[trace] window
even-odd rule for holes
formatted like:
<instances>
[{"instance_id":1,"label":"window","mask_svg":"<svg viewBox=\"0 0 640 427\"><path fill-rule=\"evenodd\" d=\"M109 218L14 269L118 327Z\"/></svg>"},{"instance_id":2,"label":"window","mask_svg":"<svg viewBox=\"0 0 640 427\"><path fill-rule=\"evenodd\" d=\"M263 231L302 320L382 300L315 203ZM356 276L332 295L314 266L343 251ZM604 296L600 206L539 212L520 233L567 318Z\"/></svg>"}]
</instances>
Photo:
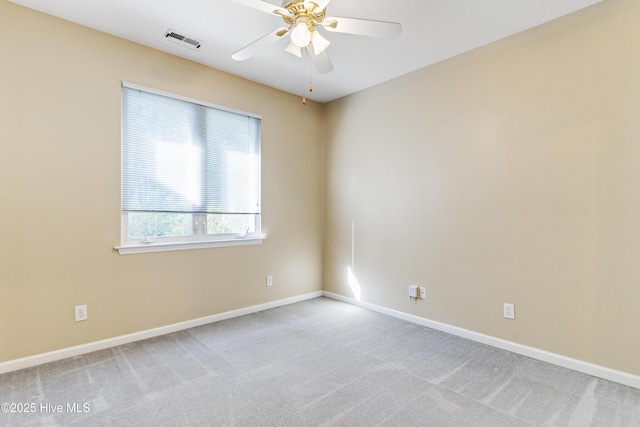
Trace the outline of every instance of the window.
<instances>
[{"instance_id":1,"label":"window","mask_svg":"<svg viewBox=\"0 0 640 427\"><path fill-rule=\"evenodd\" d=\"M225 244L243 244L261 241L260 218L260 118L254 115L226 110L215 106L123 83L122 94L122 245L118 250L127 254L127 248L144 247L141 252L160 250L187 249Z\"/></svg>"}]
</instances>

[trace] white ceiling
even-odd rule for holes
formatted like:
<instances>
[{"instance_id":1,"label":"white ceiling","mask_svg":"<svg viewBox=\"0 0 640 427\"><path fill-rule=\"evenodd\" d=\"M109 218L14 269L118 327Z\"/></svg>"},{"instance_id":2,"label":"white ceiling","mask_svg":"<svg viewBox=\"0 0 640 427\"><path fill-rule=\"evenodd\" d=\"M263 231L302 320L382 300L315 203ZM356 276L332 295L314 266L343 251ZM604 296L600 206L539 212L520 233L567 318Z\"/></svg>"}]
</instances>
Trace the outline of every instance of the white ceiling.
<instances>
[{"instance_id":1,"label":"white ceiling","mask_svg":"<svg viewBox=\"0 0 640 427\"><path fill-rule=\"evenodd\" d=\"M16 3L104 32L148 46L291 93L320 102L328 102L533 27L597 3L602 0L335 0L327 5L327 16L358 18L398 22L403 26L402 34L395 39L389 40L321 31L331 43L328 51L335 69L327 75L312 74L313 92L309 95L307 88L309 81L302 60L284 51L288 40L280 40L246 61L233 61L231 55L256 39L284 25L281 18L226 0L10 0ZM168 29L202 41L202 47L197 51L174 44L164 37ZM279 0L268 0L272 4L283 5Z\"/></svg>"}]
</instances>

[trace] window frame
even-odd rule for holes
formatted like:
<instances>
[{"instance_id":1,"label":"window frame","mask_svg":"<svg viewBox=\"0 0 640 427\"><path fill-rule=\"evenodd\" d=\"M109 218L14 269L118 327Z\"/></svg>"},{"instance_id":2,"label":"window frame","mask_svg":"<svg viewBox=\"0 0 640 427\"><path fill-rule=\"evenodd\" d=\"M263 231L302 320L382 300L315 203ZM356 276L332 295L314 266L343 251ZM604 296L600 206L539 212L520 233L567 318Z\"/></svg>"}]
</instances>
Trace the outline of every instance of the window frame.
<instances>
[{"instance_id":1,"label":"window frame","mask_svg":"<svg viewBox=\"0 0 640 427\"><path fill-rule=\"evenodd\" d=\"M262 236L261 219L262 215L261 198L261 188L262 184L261 171L261 133L259 130L257 143L258 147L258 185L257 194L260 208L258 214L253 214L255 222L255 231L244 235L240 233L229 233L207 234L207 213L185 213L191 216L191 234L187 236L156 236L150 237L148 243L138 237L132 238L128 236L128 212L121 209L121 245L115 248L121 255L152 252L158 252L230 246L261 244L266 239ZM121 98L123 88L138 90L206 107L246 116L262 120L260 115L232 109L203 101L127 82L121 81ZM122 151L122 135L121 137L121 149ZM121 121L123 112L121 109ZM123 154L121 151L121 161Z\"/></svg>"}]
</instances>

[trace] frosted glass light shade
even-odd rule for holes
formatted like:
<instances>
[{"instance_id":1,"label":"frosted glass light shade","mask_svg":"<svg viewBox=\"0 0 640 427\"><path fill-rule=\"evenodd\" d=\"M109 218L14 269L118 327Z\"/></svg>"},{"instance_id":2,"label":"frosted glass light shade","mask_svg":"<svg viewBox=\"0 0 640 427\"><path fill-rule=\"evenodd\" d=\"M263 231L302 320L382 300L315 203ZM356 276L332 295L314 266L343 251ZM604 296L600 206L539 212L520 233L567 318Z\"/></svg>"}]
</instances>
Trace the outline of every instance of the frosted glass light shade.
<instances>
[{"instance_id":1,"label":"frosted glass light shade","mask_svg":"<svg viewBox=\"0 0 640 427\"><path fill-rule=\"evenodd\" d=\"M302 57L302 48L299 47L294 44L291 40L288 45L284 50L298 57Z\"/></svg>"},{"instance_id":2,"label":"frosted glass light shade","mask_svg":"<svg viewBox=\"0 0 640 427\"><path fill-rule=\"evenodd\" d=\"M294 28L291 32L291 39L293 43L297 46L301 48L306 47L311 41L311 34L307 25L305 22L299 22Z\"/></svg>"},{"instance_id":3,"label":"frosted glass light shade","mask_svg":"<svg viewBox=\"0 0 640 427\"><path fill-rule=\"evenodd\" d=\"M311 34L311 41L314 51L314 55L318 55L324 51L331 43L321 35L318 31L314 30Z\"/></svg>"}]
</instances>

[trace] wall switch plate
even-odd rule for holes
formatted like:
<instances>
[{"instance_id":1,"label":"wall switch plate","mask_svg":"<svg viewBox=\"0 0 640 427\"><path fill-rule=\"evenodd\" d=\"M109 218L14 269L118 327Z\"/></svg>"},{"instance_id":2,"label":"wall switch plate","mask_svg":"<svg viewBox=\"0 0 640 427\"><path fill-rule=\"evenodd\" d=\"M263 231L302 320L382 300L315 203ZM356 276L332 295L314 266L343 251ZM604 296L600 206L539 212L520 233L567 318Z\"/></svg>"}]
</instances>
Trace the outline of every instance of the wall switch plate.
<instances>
[{"instance_id":1,"label":"wall switch plate","mask_svg":"<svg viewBox=\"0 0 640 427\"><path fill-rule=\"evenodd\" d=\"M272 286L273 284L273 276L269 275L267 275L266 278L266 286Z\"/></svg>"},{"instance_id":2,"label":"wall switch plate","mask_svg":"<svg viewBox=\"0 0 640 427\"><path fill-rule=\"evenodd\" d=\"M87 305L81 305L79 306L75 306L75 322L87 320L88 316L87 315Z\"/></svg>"},{"instance_id":3,"label":"wall switch plate","mask_svg":"<svg viewBox=\"0 0 640 427\"><path fill-rule=\"evenodd\" d=\"M514 304L504 303L503 310L505 319L506 318L511 319L515 319L515 313Z\"/></svg>"},{"instance_id":4,"label":"wall switch plate","mask_svg":"<svg viewBox=\"0 0 640 427\"><path fill-rule=\"evenodd\" d=\"M420 293L420 298L422 299L426 299L426 287L419 287Z\"/></svg>"}]
</instances>

